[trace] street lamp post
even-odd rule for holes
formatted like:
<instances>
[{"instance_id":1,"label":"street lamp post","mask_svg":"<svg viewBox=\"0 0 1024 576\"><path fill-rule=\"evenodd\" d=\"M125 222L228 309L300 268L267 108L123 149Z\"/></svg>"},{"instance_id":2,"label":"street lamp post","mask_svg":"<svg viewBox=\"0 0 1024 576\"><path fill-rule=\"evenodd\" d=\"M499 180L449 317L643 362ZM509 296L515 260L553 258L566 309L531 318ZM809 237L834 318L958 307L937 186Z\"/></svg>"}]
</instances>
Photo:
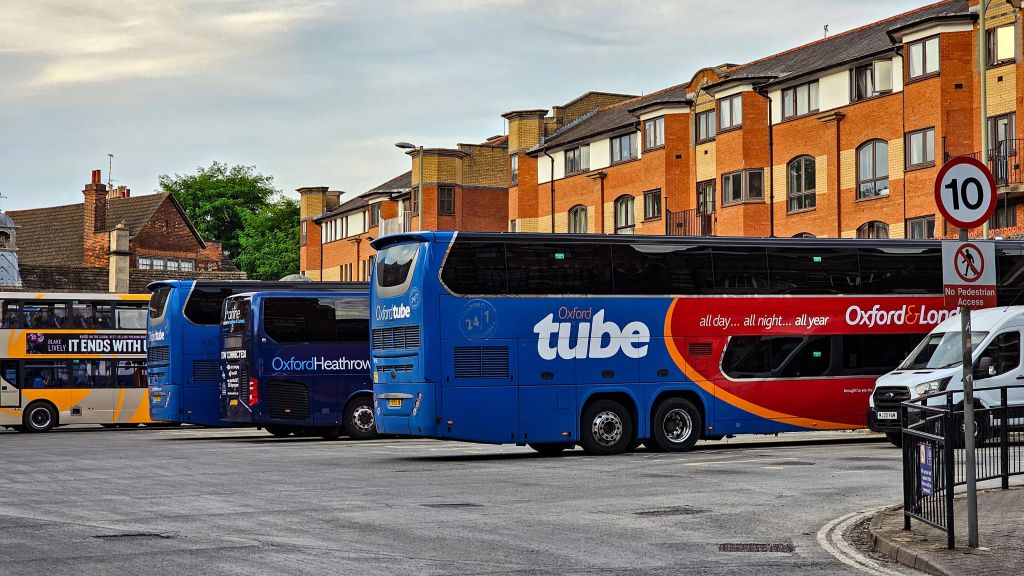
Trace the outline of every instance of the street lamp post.
<instances>
[{"instance_id":1,"label":"street lamp post","mask_svg":"<svg viewBox=\"0 0 1024 576\"><path fill-rule=\"evenodd\" d=\"M418 170L417 195L416 208L417 206L416 215L418 218L418 225L420 230L423 230L422 219L423 204L422 206L423 197L422 195L423 189L423 169L424 159L423 154L424 150L424 146L417 146L405 141L394 144L397 148L411 150L417 150L419 163Z\"/></svg>"}]
</instances>

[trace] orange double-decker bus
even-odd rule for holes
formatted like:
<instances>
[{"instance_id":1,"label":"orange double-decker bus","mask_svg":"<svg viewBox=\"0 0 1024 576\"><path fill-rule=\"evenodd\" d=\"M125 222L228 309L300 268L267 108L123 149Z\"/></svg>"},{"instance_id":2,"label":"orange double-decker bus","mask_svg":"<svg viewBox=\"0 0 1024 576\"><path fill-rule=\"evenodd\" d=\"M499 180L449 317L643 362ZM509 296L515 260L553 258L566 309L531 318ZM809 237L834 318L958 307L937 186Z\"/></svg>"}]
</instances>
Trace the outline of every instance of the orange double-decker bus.
<instances>
[{"instance_id":1,"label":"orange double-decker bus","mask_svg":"<svg viewBox=\"0 0 1024 576\"><path fill-rule=\"evenodd\" d=\"M106 426L134 426L150 422L146 369L146 322L148 295L121 294L43 293L0 292L0 426L28 432L50 431L53 427L75 424L100 424Z\"/></svg>"}]
</instances>

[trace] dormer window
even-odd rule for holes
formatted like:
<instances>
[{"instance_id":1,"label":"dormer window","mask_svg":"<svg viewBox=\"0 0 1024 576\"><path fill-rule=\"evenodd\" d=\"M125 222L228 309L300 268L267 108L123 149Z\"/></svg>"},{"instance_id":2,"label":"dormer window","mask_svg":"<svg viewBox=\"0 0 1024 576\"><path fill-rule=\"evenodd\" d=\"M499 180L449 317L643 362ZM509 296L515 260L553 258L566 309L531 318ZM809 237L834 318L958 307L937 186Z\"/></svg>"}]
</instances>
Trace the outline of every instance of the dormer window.
<instances>
[{"instance_id":1,"label":"dormer window","mask_svg":"<svg viewBox=\"0 0 1024 576\"><path fill-rule=\"evenodd\" d=\"M589 170L589 146L579 146L565 151L565 175L570 175L575 174Z\"/></svg>"},{"instance_id":2,"label":"dormer window","mask_svg":"<svg viewBox=\"0 0 1024 576\"><path fill-rule=\"evenodd\" d=\"M892 60L881 60L857 67L853 71L852 94L852 101L857 101L892 92Z\"/></svg>"},{"instance_id":3,"label":"dormer window","mask_svg":"<svg viewBox=\"0 0 1024 576\"><path fill-rule=\"evenodd\" d=\"M907 44L907 50L909 65L909 79L914 79L939 73L939 36L932 36L932 37Z\"/></svg>"},{"instance_id":4,"label":"dormer window","mask_svg":"<svg viewBox=\"0 0 1024 576\"><path fill-rule=\"evenodd\" d=\"M805 115L819 110L818 99L818 80L796 86L783 90L783 120Z\"/></svg>"},{"instance_id":5,"label":"dormer window","mask_svg":"<svg viewBox=\"0 0 1024 576\"><path fill-rule=\"evenodd\" d=\"M742 124L742 94L736 94L736 95L720 99L718 104L719 112L720 130L725 130L733 128L739 128Z\"/></svg>"}]
</instances>

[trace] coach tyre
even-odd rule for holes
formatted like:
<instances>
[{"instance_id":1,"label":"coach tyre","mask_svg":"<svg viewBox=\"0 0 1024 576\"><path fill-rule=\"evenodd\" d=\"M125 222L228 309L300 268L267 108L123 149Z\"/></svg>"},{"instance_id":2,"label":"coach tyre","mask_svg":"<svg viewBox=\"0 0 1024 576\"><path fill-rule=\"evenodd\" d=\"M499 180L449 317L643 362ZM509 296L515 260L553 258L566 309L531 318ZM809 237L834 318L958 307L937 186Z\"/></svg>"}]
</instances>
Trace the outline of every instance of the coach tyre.
<instances>
[{"instance_id":1,"label":"coach tyre","mask_svg":"<svg viewBox=\"0 0 1024 576\"><path fill-rule=\"evenodd\" d=\"M37 402L29 405L25 410L23 416L23 423L25 431L36 432L45 432L50 430L57 425L57 413L53 406L46 402Z\"/></svg>"},{"instance_id":2,"label":"coach tyre","mask_svg":"<svg viewBox=\"0 0 1024 576\"><path fill-rule=\"evenodd\" d=\"M362 395L354 398L346 405L344 417L344 428L347 435L352 439L361 440L372 439L377 436L372 396Z\"/></svg>"},{"instance_id":3,"label":"coach tyre","mask_svg":"<svg viewBox=\"0 0 1024 576\"><path fill-rule=\"evenodd\" d=\"M581 445L586 452L593 455L610 455L622 453L632 444L634 435L634 426L633 419L629 411L617 401L604 399L593 402L588 405L584 412L581 424Z\"/></svg>"},{"instance_id":4,"label":"coach tyre","mask_svg":"<svg viewBox=\"0 0 1024 576\"><path fill-rule=\"evenodd\" d=\"M896 447L902 447L902 440L903 440L901 432L886 432L885 435L888 441Z\"/></svg>"},{"instance_id":5,"label":"coach tyre","mask_svg":"<svg viewBox=\"0 0 1024 576\"><path fill-rule=\"evenodd\" d=\"M654 441L660 449L672 452L686 451L692 448L700 437L703 426L701 415L695 406L688 400L681 398L668 398L660 402L656 410L652 424L652 436Z\"/></svg>"},{"instance_id":6,"label":"coach tyre","mask_svg":"<svg viewBox=\"0 0 1024 576\"><path fill-rule=\"evenodd\" d=\"M553 456L561 454L564 450L570 450L574 448L573 443L529 443L528 446L543 456Z\"/></svg>"},{"instance_id":7,"label":"coach tyre","mask_svg":"<svg viewBox=\"0 0 1024 576\"><path fill-rule=\"evenodd\" d=\"M291 428L285 427L268 426L264 428L266 431L276 437L281 438L286 437L292 434L293 430Z\"/></svg>"}]
</instances>

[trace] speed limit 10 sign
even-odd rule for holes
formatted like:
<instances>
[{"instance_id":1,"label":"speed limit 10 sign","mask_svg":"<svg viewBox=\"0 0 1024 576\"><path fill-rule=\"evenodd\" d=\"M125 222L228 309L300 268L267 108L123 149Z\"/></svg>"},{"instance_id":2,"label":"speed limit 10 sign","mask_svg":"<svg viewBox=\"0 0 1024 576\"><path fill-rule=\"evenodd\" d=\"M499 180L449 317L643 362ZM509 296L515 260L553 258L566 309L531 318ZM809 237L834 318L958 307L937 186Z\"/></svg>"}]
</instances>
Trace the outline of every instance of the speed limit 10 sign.
<instances>
[{"instance_id":1,"label":"speed limit 10 sign","mask_svg":"<svg viewBox=\"0 0 1024 576\"><path fill-rule=\"evenodd\" d=\"M959 228L968 229L978 227L991 217L996 207L996 191L995 182L991 172L981 161L967 157L960 157L949 160L940 170L936 178L934 194L937 206L946 220Z\"/></svg>"}]
</instances>

